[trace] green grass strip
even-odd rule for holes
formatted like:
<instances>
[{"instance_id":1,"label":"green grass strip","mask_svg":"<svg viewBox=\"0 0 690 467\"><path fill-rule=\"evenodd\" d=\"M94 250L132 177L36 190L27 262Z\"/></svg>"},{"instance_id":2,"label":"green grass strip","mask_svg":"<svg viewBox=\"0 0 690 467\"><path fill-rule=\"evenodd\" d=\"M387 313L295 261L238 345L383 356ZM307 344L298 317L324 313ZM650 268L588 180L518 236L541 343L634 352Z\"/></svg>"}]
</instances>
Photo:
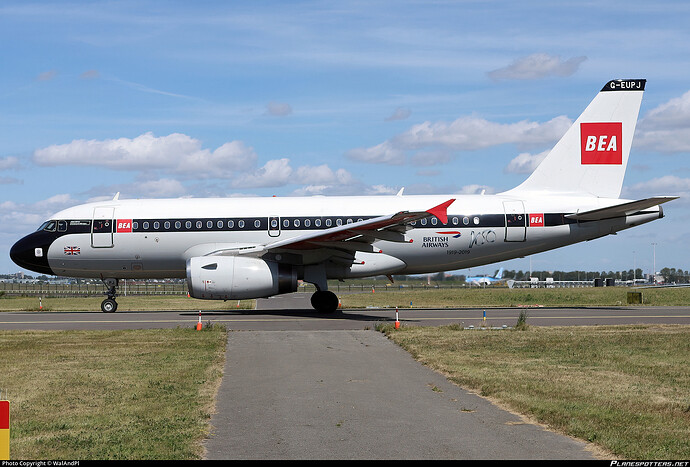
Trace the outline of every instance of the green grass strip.
<instances>
[{"instance_id":1,"label":"green grass strip","mask_svg":"<svg viewBox=\"0 0 690 467\"><path fill-rule=\"evenodd\" d=\"M206 326L203 330L177 329L109 331L0 331L0 388L8 392L11 405L11 431L10 452L12 459L200 459L203 453L201 443L208 431L208 423L213 410L215 394L221 379L227 333L222 326Z\"/></svg>"}]
</instances>

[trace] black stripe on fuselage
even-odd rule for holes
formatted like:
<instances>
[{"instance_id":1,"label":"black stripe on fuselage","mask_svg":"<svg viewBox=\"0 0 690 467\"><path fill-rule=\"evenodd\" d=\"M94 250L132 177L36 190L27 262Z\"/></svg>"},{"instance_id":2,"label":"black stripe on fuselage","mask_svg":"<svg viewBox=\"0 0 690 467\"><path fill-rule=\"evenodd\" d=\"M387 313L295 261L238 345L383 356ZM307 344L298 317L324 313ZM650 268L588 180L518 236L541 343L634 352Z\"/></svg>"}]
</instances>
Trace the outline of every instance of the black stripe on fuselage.
<instances>
[{"instance_id":1,"label":"black stripe on fuselage","mask_svg":"<svg viewBox=\"0 0 690 467\"><path fill-rule=\"evenodd\" d=\"M168 219L152 218L132 219L131 232L186 232L209 231L262 231L320 230L370 219L376 216L291 216L275 217L173 218ZM506 227L506 221L509 227L526 227L528 215L478 214L463 216L449 215L447 223L441 223L437 218L432 217L413 222L411 226L416 229ZM54 230L56 238L65 234L92 232L91 220L59 220L59 229ZM544 227L572 224L578 221L565 218L566 214L546 213L544 219ZM103 233L126 233L116 229L117 219L112 222L96 221L98 225L94 224L94 232Z\"/></svg>"}]
</instances>

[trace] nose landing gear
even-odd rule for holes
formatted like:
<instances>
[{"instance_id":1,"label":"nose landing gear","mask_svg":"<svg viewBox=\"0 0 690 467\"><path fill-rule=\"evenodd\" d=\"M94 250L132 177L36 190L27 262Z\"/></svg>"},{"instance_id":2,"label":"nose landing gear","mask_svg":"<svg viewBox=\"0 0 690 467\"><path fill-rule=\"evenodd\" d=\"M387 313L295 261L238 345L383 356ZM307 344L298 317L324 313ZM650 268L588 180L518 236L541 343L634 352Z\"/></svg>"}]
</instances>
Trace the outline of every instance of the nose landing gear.
<instances>
[{"instance_id":1,"label":"nose landing gear","mask_svg":"<svg viewBox=\"0 0 690 467\"><path fill-rule=\"evenodd\" d=\"M115 299L116 295L116 289L118 285L118 279L114 278L105 278L107 279L102 279L103 283L108 287L108 291L103 293L107 294L107 298L102 301L101 306L101 310L106 313L111 313L117 311L117 303Z\"/></svg>"}]
</instances>

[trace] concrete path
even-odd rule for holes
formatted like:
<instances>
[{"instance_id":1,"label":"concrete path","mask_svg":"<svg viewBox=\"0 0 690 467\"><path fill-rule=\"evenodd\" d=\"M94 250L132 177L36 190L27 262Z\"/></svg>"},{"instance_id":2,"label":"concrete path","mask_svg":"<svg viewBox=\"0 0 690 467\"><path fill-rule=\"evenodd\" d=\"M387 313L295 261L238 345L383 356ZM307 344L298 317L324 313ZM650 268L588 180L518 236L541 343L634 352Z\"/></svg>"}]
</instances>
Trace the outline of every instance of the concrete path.
<instances>
[{"instance_id":1,"label":"concrete path","mask_svg":"<svg viewBox=\"0 0 690 467\"><path fill-rule=\"evenodd\" d=\"M454 386L443 377L413 360L410 355L375 331L349 330L345 331L242 331L230 333L224 379L217 400L217 412L212 419L212 434L205 444L208 459L595 459L584 443L546 431L490 404L484 399Z\"/></svg>"}]
</instances>

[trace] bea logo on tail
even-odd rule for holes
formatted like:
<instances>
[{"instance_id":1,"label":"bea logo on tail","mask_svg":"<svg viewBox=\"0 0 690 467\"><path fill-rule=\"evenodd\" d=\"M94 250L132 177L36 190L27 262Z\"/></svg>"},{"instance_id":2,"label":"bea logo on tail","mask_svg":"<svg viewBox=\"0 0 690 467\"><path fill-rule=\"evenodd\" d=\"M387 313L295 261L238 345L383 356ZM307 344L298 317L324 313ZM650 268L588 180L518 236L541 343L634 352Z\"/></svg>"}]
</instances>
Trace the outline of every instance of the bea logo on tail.
<instances>
[{"instance_id":1,"label":"bea logo on tail","mask_svg":"<svg viewBox=\"0 0 690 467\"><path fill-rule=\"evenodd\" d=\"M605 164L622 165L622 122L608 122L606 123L581 123L580 127L581 133L581 164Z\"/></svg>"}]
</instances>

